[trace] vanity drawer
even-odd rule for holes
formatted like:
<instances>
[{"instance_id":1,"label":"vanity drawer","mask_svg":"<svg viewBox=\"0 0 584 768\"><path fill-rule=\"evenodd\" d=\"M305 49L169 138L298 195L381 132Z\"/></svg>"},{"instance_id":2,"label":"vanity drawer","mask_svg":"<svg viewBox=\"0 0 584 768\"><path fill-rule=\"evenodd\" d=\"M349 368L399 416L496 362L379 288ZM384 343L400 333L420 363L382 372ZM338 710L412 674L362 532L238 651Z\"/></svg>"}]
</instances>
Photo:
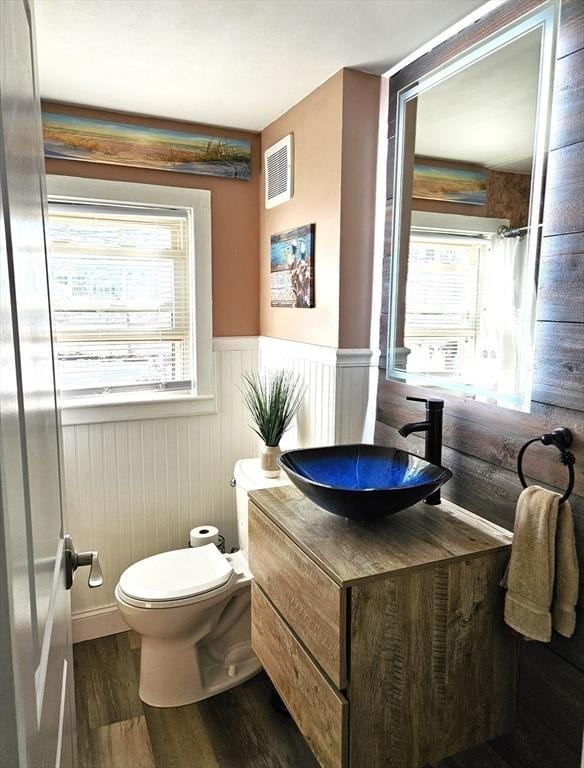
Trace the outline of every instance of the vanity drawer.
<instances>
[{"instance_id":1,"label":"vanity drawer","mask_svg":"<svg viewBox=\"0 0 584 768\"><path fill-rule=\"evenodd\" d=\"M254 583L252 587L251 611L252 615L252 647L283 700L296 723L323 768L343 768L347 767L348 719L348 702L328 681L306 652L258 586Z\"/></svg>"},{"instance_id":2,"label":"vanity drawer","mask_svg":"<svg viewBox=\"0 0 584 768\"><path fill-rule=\"evenodd\" d=\"M346 647L345 643L346 599L345 592L256 506L250 502L249 513L249 549L250 567L255 579L325 672L339 689L346 688Z\"/></svg>"}]
</instances>

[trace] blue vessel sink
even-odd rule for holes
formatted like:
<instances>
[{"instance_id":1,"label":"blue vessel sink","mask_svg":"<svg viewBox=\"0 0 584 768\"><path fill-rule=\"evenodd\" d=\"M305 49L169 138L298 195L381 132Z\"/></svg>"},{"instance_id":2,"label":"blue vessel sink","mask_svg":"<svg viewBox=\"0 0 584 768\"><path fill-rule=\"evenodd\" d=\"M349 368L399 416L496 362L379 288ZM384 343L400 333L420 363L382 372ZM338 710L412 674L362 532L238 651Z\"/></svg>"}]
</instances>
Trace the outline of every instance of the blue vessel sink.
<instances>
[{"instance_id":1,"label":"blue vessel sink","mask_svg":"<svg viewBox=\"0 0 584 768\"><path fill-rule=\"evenodd\" d=\"M452 472L444 467L434 465L415 455L398 449L366 444L354 444L284 451L279 458L279 464L296 487L317 505L336 515L358 520L373 520L399 512L421 501L439 488L452 477Z\"/></svg>"}]
</instances>

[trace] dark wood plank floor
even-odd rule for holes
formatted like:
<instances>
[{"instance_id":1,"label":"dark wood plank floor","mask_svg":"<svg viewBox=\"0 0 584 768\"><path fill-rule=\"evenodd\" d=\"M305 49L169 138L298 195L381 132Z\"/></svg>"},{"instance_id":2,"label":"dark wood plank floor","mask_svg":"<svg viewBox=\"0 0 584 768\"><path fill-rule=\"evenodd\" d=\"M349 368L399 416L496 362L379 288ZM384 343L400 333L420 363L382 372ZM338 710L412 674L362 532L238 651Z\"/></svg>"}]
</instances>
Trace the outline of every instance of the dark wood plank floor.
<instances>
[{"instance_id":1,"label":"dark wood plank floor","mask_svg":"<svg viewBox=\"0 0 584 768\"><path fill-rule=\"evenodd\" d=\"M139 647L132 633L124 633L76 644L74 648L79 749L79 768L317 768L317 764L304 740L291 719L273 709L270 702L271 685L264 673L229 691L197 704L177 708L159 709L142 704L138 696Z\"/></svg>"},{"instance_id":2,"label":"dark wood plank floor","mask_svg":"<svg viewBox=\"0 0 584 768\"><path fill-rule=\"evenodd\" d=\"M77 719L79 747L79 768L319 768L317 763L291 718L277 712L270 704L271 684L264 673L229 691L199 703L178 708L158 709L143 704L138 697L139 662L139 638L133 633L123 633L74 645ZM508 763L486 744L442 761L432 768L510 768Z\"/></svg>"}]
</instances>

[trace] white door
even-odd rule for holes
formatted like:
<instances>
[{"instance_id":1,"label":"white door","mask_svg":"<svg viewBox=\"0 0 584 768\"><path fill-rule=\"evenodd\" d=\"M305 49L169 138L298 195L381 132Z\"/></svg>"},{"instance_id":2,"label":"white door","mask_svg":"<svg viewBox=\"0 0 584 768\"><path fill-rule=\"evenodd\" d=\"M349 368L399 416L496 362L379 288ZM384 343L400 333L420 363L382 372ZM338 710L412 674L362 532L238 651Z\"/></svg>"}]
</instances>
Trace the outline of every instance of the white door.
<instances>
[{"instance_id":1,"label":"white door","mask_svg":"<svg viewBox=\"0 0 584 768\"><path fill-rule=\"evenodd\" d=\"M91 559L90 554L78 560L67 547L62 522L60 463L60 433L55 393L44 227L46 204L40 110L35 68L32 8L29 0L0 0L0 702L0 767L5 768L39 768L59 766L66 768L76 765L76 751L69 585L73 567Z\"/></svg>"}]
</instances>

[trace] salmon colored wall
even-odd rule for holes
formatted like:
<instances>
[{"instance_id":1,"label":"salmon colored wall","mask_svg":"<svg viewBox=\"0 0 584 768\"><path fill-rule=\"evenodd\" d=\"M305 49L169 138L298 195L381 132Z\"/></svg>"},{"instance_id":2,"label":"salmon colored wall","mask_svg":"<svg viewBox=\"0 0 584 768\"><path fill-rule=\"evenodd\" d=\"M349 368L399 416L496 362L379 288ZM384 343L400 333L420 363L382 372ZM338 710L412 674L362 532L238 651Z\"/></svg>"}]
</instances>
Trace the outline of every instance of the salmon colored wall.
<instances>
[{"instance_id":1,"label":"salmon colored wall","mask_svg":"<svg viewBox=\"0 0 584 768\"><path fill-rule=\"evenodd\" d=\"M343 71L343 99L341 219L339 348L367 348L370 344L370 336L376 197L376 183L379 129L379 112L381 93L381 78L355 70L347 69Z\"/></svg>"},{"instance_id":2,"label":"salmon colored wall","mask_svg":"<svg viewBox=\"0 0 584 768\"><path fill-rule=\"evenodd\" d=\"M286 113L264 129L261 134L262 152L287 134L292 132L294 140L294 194L291 200L267 211L264 202L263 178L260 190L260 331L263 335L334 347L356 348L370 346L371 295L380 84L380 77L346 69L337 73ZM309 223L315 223L315 307L311 309L275 308L270 307L270 235Z\"/></svg>"},{"instance_id":3,"label":"salmon colored wall","mask_svg":"<svg viewBox=\"0 0 584 768\"><path fill-rule=\"evenodd\" d=\"M252 143L252 176L250 181L235 180L198 175L65 160L47 159L46 170L48 174L76 176L158 185L211 190L212 211L213 325L214 336L258 335L259 329L259 285L258 262L259 240L258 234L260 170L260 136L256 133L92 109L44 101L43 108L50 111L108 120L116 120L159 128L207 133L225 137L244 138Z\"/></svg>"},{"instance_id":4,"label":"salmon colored wall","mask_svg":"<svg viewBox=\"0 0 584 768\"><path fill-rule=\"evenodd\" d=\"M265 209L263 181L260 185L260 331L263 335L337 347L339 320L339 270L342 130L342 71L331 78L283 115L264 129L261 134L262 155L267 148L289 133L293 134L294 150L294 194L291 200L270 210ZM270 307L270 235L296 227L315 222L315 307L311 309L275 308Z\"/></svg>"}]
</instances>

